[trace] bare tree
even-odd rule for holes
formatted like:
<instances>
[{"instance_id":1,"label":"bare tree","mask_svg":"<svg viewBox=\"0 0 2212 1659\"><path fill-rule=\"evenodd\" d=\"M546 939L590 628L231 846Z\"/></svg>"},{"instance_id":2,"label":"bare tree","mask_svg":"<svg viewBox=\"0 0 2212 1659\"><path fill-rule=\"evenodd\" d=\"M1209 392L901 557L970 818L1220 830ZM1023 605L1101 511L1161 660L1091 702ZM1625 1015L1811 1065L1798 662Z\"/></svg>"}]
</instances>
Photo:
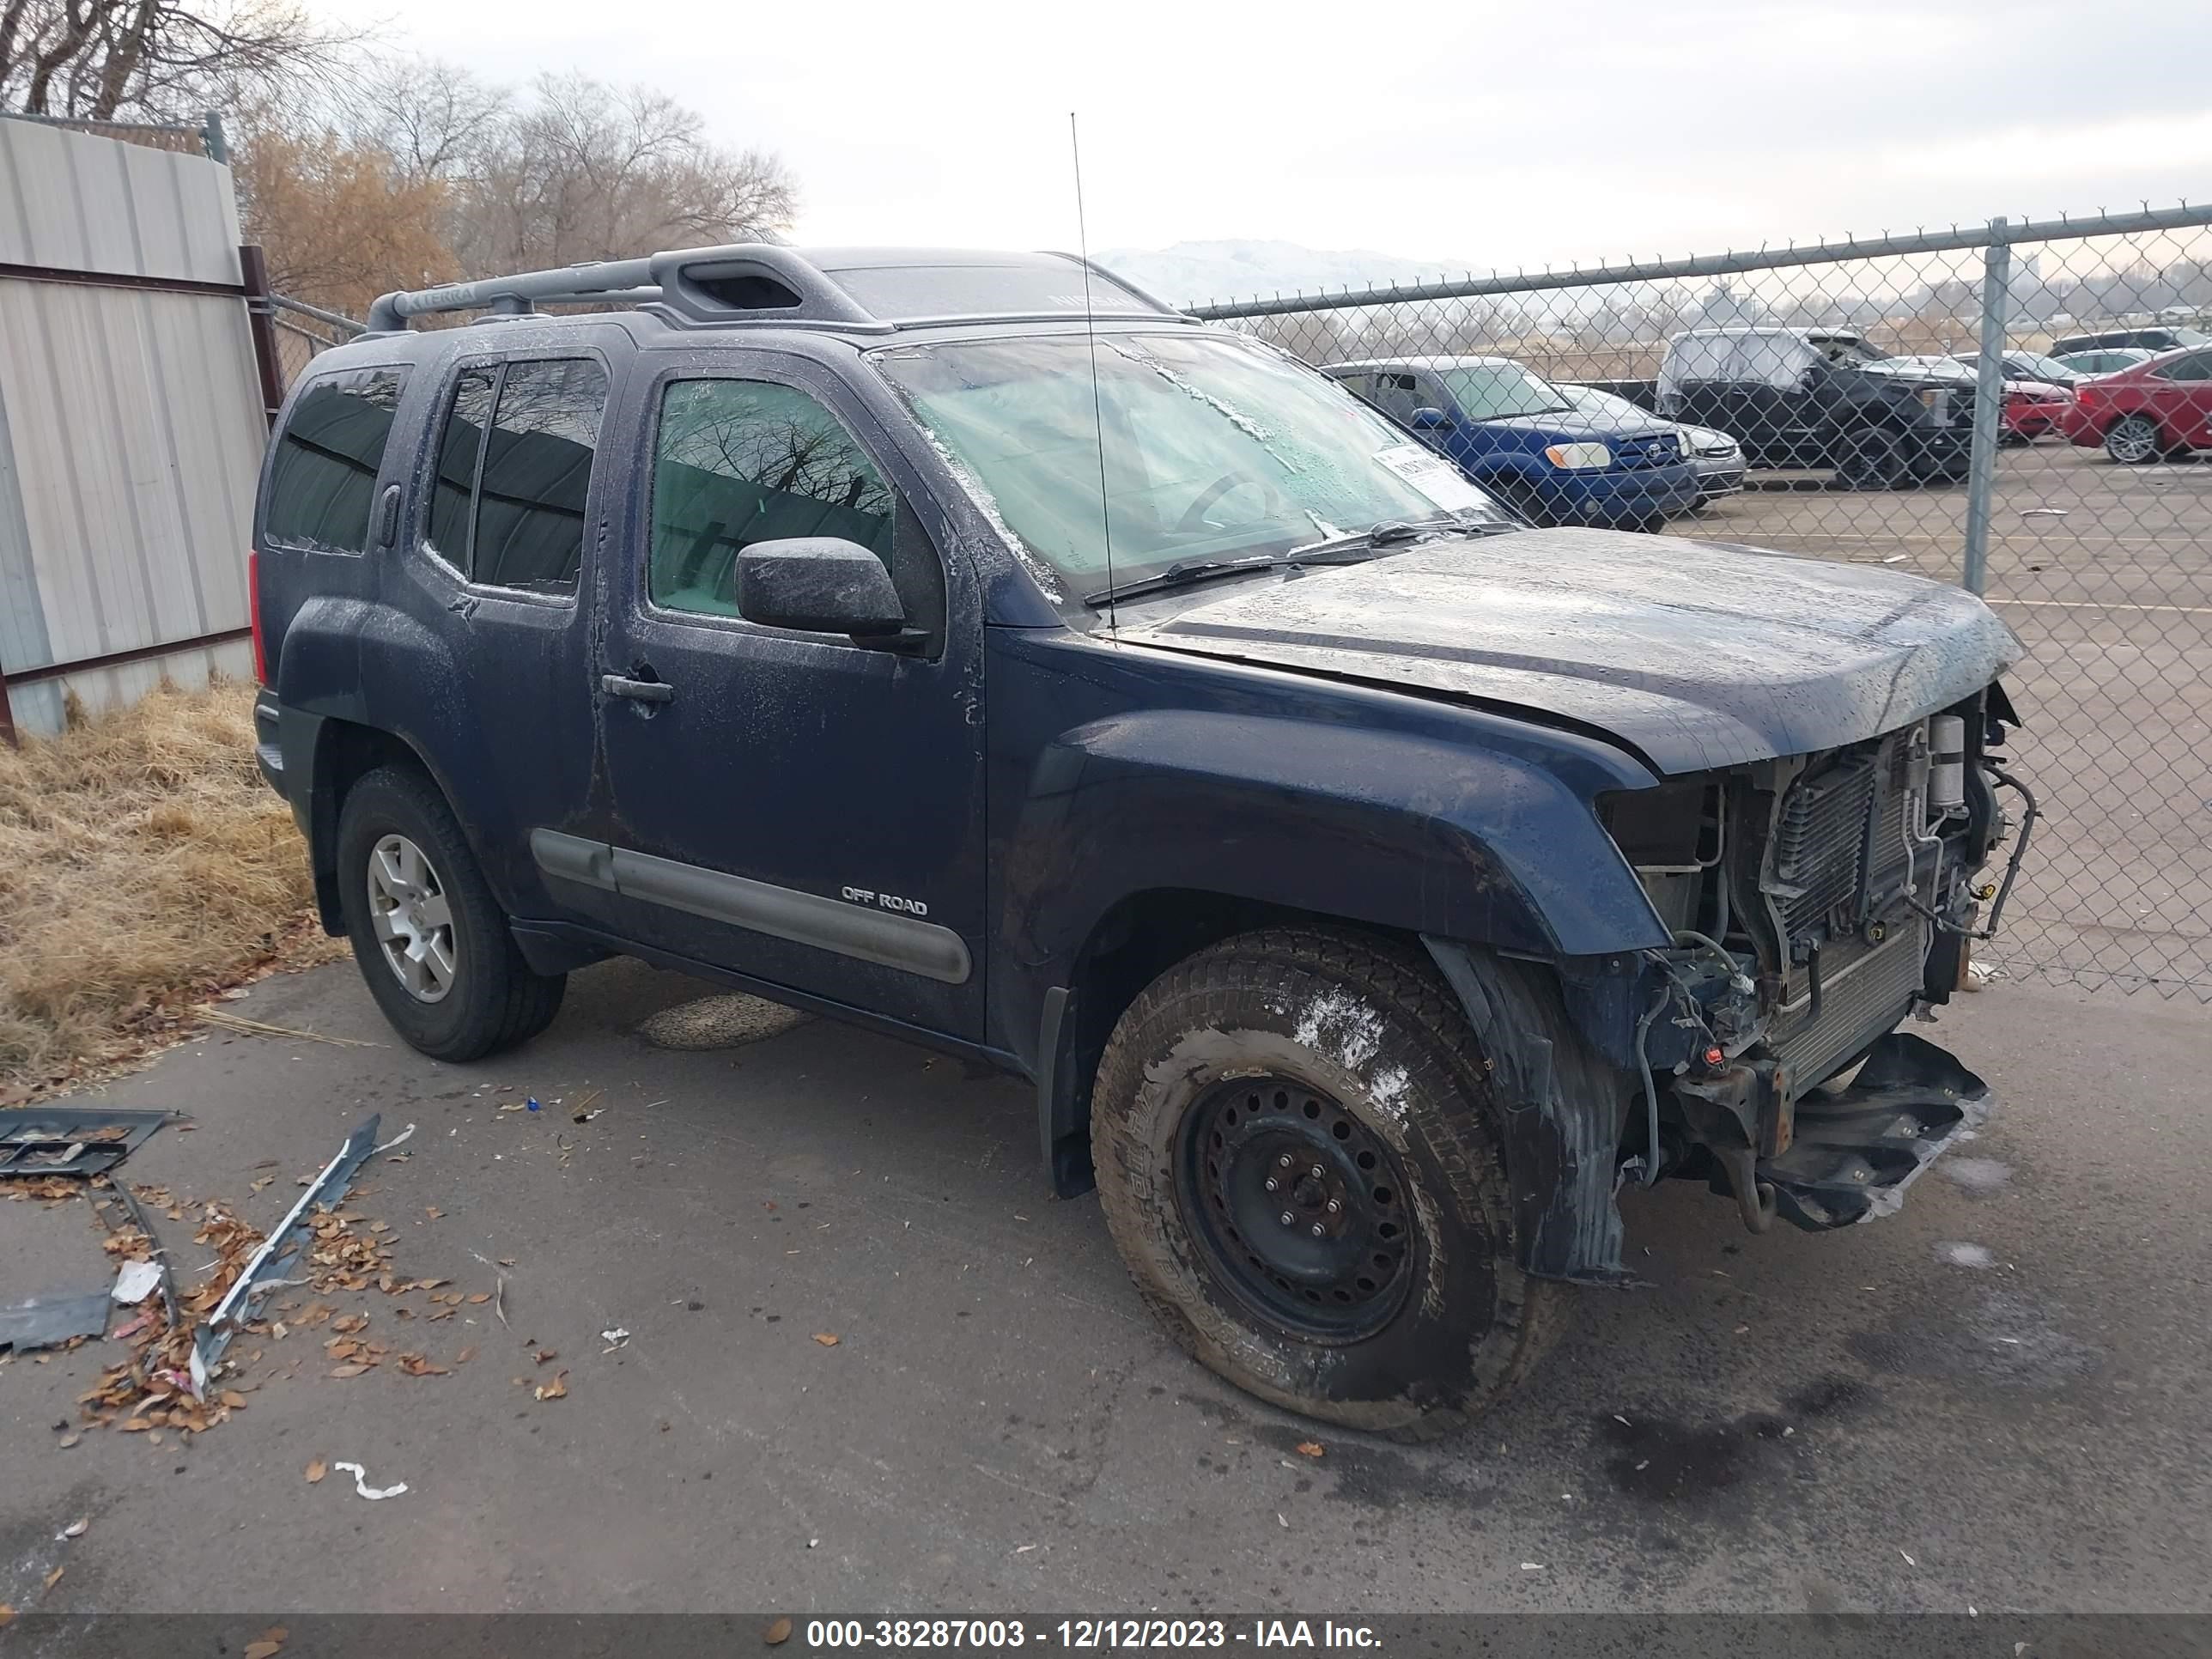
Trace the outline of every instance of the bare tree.
<instances>
[{"instance_id":1,"label":"bare tree","mask_svg":"<svg viewBox=\"0 0 2212 1659\"><path fill-rule=\"evenodd\" d=\"M455 249L465 269L476 272L566 264L630 255L659 247L727 240L788 225L796 205L796 185L781 159L757 150L729 152L704 139L702 118L662 94L642 88L617 89L580 75L540 76L527 101L488 129L480 162L458 184Z\"/></svg>"},{"instance_id":2,"label":"bare tree","mask_svg":"<svg viewBox=\"0 0 2212 1659\"><path fill-rule=\"evenodd\" d=\"M382 151L397 177L411 183L431 182L453 186L480 172L486 157L500 145L503 127L514 118L513 100L507 89L488 84L462 67L442 60L410 57L374 58L337 88L331 101L330 118L356 146Z\"/></svg>"},{"instance_id":3,"label":"bare tree","mask_svg":"<svg viewBox=\"0 0 2212 1659\"><path fill-rule=\"evenodd\" d=\"M170 120L257 93L273 92L290 78L332 68L356 36L316 22L290 0L0 0L0 106L26 112L105 120L125 116Z\"/></svg>"},{"instance_id":4,"label":"bare tree","mask_svg":"<svg viewBox=\"0 0 2212 1659\"><path fill-rule=\"evenodd\" d=\"M331 128L290 127L259 111L246 114L233 161L243 231L264 248L272 286L279 292L357 315L382 291L453 280L459 272L449 244L452 188L439 179L414 175L384 149L356 143Z\"/></svg>"}]
</instances>

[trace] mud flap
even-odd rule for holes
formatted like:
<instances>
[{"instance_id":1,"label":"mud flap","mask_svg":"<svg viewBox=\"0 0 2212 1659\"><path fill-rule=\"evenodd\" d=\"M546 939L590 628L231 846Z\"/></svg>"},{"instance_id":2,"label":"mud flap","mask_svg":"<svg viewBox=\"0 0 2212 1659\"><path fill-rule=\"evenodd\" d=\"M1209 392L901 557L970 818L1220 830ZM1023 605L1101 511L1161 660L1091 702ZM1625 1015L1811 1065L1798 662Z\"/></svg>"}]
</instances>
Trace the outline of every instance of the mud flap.
<instances>
[{"instance_id":1,"label":"mud flap","mask_svg":"<svg viewBox=\"0 0 2212 1659\"><path fill-rule=\"evenodd\" d=\"M1837 1092L1814 1091L1796 1102L1794 1137L1788 1151L1759 1163L1758 1177L1774 1188L1780 1214L1801 1228L1820 1231L1872 1219L1899 1209L1905 1189L1952 1142L1984 1121L1992 1104L1986 1084L1945 1050L1913 1034L1894 1031L1875 1043L1850 1087Z\"/></svg>"}]
</instances>

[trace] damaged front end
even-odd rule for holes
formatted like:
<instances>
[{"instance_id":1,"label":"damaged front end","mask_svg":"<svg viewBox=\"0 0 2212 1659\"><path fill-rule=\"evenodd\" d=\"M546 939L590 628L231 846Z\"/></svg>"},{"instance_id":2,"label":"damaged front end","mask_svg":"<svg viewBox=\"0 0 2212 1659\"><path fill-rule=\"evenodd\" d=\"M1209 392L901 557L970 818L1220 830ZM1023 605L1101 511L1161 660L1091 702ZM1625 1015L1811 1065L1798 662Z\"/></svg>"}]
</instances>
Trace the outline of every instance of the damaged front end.
<instances>
[{"instance_id":1,"label":"damaged front end","mask_svg":"<svg viewBox=\"0 0 2212 1659\"><path fill-rule=\"evenodd\" d=\"M1613 961L1567 989L1586 1032L1604 1035L1636 1085L1642 1119L1632 1112L1622 1142L1624 1177L1652 1183L1663 1175L1701 1178L1735 1201L1747 1228L1764 1232L1778 1216L1810 1231L1845 1225L1892 1212L1920 1170L1989 1109L1987 1086L1940 1048L1894 1029L1908 1013L1925 1014L1964 982L1972 943L1994 936L2038 816L2033 793L2004 770L1999 749L2016 717L1998 685L1914 724L1838 750L1732 768L1606 799L1607 822L1676 944ZM2000 879L1984 878L1994 849L2014 842Z\"/></svg>"},{"instance_id":2,"label":"damaged front end","mask_svg":"<svg viewBox=\"0 0 2212 1659\"><path fill-rule=\"evenodd\" d=\"M1996 684L1933 715L1844 748L1731 767L1599 799L1601 816L1674 943L1626 955L1554 960L1571 1045L1589 1067L1568 1079L1560 1040L1527 1009L1498 1006L1498 988L1485 992L1463 948L1428 940L1498 1072L1517 1194L1522 1266L1533 1274L1587 1283L1626 1283L1616 1194L1622 1182L1701 1178L1734 1202L1753 1233L1784 1218L1808 1231L1838 1228L1895 1211L1909 1182L1989 1111L1989 1088L1942 1048L1895 1026L1948 999L1966 978L1972 946L1997 932L2038 815L2033 793L2004 770L2002 743L2018 717ZM2001 878L1984 878L1994 853L2011 840Z\"/></svg>"}]
</instances>

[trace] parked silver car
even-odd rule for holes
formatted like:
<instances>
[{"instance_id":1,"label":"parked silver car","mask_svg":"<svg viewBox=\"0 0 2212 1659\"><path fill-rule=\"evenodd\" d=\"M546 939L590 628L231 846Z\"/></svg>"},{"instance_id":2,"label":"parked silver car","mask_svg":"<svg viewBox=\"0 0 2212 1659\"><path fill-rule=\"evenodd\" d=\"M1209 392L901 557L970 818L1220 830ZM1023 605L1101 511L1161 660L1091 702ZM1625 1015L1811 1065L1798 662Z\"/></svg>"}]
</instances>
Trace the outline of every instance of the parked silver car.
<instances>
[{"instance_id":1,"label":"parked silver car","mask_svg":"<svg viewBox=\"0 0 2212 1659\"><path fill-rule=\"evenodd\" d=\"M1719 497L1740 492L1745 486L1746 462L1740 442L1730 434L1712 428L1677 422L1683 456L1693 463L1700 489L1695 504L1701 507ZM1556 385L1578 410L1614 417L1631 413L1644 416L1650 414L1621 396L1591 386L1560 382Z\"/></svg>"}]
</instances>

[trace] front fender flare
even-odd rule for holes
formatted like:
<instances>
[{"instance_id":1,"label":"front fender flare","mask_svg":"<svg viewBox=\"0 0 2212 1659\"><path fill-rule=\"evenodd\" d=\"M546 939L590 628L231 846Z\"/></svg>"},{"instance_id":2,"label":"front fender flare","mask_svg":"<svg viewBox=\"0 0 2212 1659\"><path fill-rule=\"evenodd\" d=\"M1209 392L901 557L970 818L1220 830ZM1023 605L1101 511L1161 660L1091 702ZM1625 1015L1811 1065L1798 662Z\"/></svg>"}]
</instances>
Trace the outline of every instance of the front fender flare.
<instances>
[{"instance_id":1,"label":"front fender flare","mask_svg":"<svg viewBox=\"0 0 2212 1659\"><path fill-rule=\"evenodd\" d=\"M1577 1032L1549 972L1534 964L1492 957L1459 941L1425 935L1424 943L1460 1001L1490 1069L1499 1106L1506 1169L1512 1192L1520 1266L1532 1276L1622 1288L1642 1283L1622 1266L1623 1227L1618 1207L1619 1151L1632 1091L1623 1073L1608 1063Z\"/></svg>"}]
</instances>

